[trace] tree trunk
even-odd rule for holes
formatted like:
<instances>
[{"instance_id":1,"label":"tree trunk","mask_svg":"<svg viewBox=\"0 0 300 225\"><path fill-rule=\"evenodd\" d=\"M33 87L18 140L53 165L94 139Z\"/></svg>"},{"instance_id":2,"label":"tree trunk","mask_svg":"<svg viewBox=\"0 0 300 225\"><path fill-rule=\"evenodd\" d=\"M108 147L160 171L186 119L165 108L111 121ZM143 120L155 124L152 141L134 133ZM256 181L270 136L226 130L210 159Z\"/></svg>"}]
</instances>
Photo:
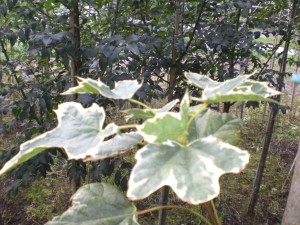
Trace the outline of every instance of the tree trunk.
<instances>
[{"instance_id":1,"label":"tree trunk","mask_svg":"<svg viewBox=\"0 0 300 225\"><path fill-rule=\"evenodd\" d=\"M230 52L232 53L229 56L229 79L231 79L235 77L234 68L236 62L235 61L235 51L236 47L237 46L233 45ZM236 34L238 32L240 23L241 12L241 8L239 7L238 6L236 13L235 30Z\"/></svg>"},{"instance_id":2,"label":"tree trunk","mask_svg":"<svg viewBox=\"0 0 300 225\"><path fill-rule=\"evenodd\" d=\"M242 102L241 104L240 113L240 119L243 120L244 113L245 103L246 102Z\"/></svg>"},{"instance_id":3,"label":"tree trunk","mask_svg":"<svg viewBox=\"0 0 300 225\"><path fill-rule=\"evenodd\" d=\"M116 6L114 10L114 14L113 21L111 28L111 36L113 36L115 34L117 25L117 19L119 12L120 0L117 0Z\"/></svg>"},{"instance_id":4,"label":"tree trunk","mask_svg":"<svg viewBox=\"0 0 300 225\"><path fill-rule=\"evenodd\" d=\"M267 129L264 140L263 147L259 163L254 182L253 187L251 198L248 206L247 213L248 218L252 218L254 214L254 209L257 201L261 183L265 167L266 160L269 147L273 132L273 128L275 123L276 116L278 112L278 105L273 104L275 105L271 108Z\"/></svg>"},{"instance_id":5,"label":"tree trunk","mask_svg":"<svg viewBox=\"0 0 300 225\"><path fill-rule=\"evenodd\" d=\"M224 102L223 104L223 108L222 112L225 113L229 113L230 107L234 104L229 102Z\"/></svg>"},{"instance_id":6,"label":"tree trunk","mask_svg":"<svg viewBox=\"0 0 300 225\"><path fill-rule=\"evenodd\" d=\"M176 68L177 50L177 46L176 48L177 43L177 39L179 34L180 14L180 0L176 0L175 5L175 17L174 32L172 46L172 64L170 69L169 84L169 90L168 101L170 102L173 98L175 86L176 76ZM168 203L169 187L165 186L161 188L160 197L160 204L163 205L167 205ZM167 213L166 209L160 209L159 212L158 225L165 225L166 223L166 219Z\"/></svg>"},{"instance_id":7,"label":"tree trunk","mask_svg":"<svg viewBox=\"0 0 300 225\"><path fill-rule=\"evenodd\" d=\"M70 25L70 29L73 36L74 45L73 46L75 54L74 53L75 56L71 58L70 67L70 73L71 85L72 87L77 85L76 78L76 76L80 76L80 70L79 72L80 64L79 52L80 46L80 33L79 14L79 10L78 1L73 1L71 2L69 12L70 10L70 22L69 20ZM77 97L76 95L72 95L72 101L76 101Z\"/></svg>"},{"instance_id":8,"label":"tree trunk","mask_svg":"<svg viewBox=\"0 0 300 225\"><path fill-rule=\"evenodd\" d=\"M300 142L299 145L297 155L295 161L294 175L293 176L290 190L287 203L282 222L282 225L296 225L300 224L300 200L299 202L300 196L300 146Z\"/></svg>"},{"instance_id":9,"label":"tree trunk","mask_svg":"<svg viewBox=\"0 0 300 225\"><path fill-rule=\"evenodd\" d=\"M253 189L250 200L247 210L247 218L253 218L254 213L254 209L257 202L262 179L265 167L265 164L270 144L272 136L275 120L278 113L278 104L271 104L271 110L270 114L266 133L264 139L263 147L261 155L260 160L253 185ZM283 81L284 83L284 77L286 69L286 65L289 46L292 30L292 25L294 18L297 4L299 0L293 0L292 5L292 9L289 18L289 22L284 50L282 58L282 63L280 67L279 77L277 84L277 90L282 92ZM281 98L282 97L278 96L274 99L280 102Z\"/></svg>"},{"instance_id":10,"label":"tree trunk","mask_svg":"<svg viewBox=\"0 0 300 225\"><path fill-rule=\"evenodd\" d=\"M80 70L79 72L80 64L79 52L80 46L80 34L79 13L79 8L78 1L76 0L70 3L69 11L70 13L69 23L70 25L70 30L73 36L74 43L73 48L74 48L75 56L71 58L70 65L70 75L71 87L73 87L77 85L76 76L80 76ZM71 183L72 193L74 194L80 186L80 178L78 179L73 178L71 179ZM78 167L78 163L75 159L70 162L72 163L72 167ZM78 95L74 94L70 97L72 101L76 101Z\"/></svg>"},{"instance_id":11,"label":"tree trunk","mask_svg":"<svg viewBox=\"0 0 300 225\"><path fill-rule=\"evenodd\" d=\"M174 92L175 87L176 75L176 68L177 50L177 41L179 33L180 15L180 0L176 0L175 7L175 23L173 39L172 46L172 64L170 69L169 84L169 92L168 99L169 101L172 100Z\"/></svg>"},{"instance_id":12,"label":"tree trunk","mask_svg":"<svg viewBox=\"0 0 300 225\"><path fill-rule=\"evenodd\" d=\"M235 61L235 50L236 48L234 44L231 48L229 58L229 76L227 79L231 79L235 77L235 71L234 73L235 68L234 67L236 62ZM235 32L237 33L239 29L240 23L241 12L241 8L239 7L238 6L236 13L235 28ZM223 105L223 112L225 113L229 113L230 108L233 104L229 102L224 102ZM224 79L226 80L226 78Z\"/></svg>"},{"instance_id":13,"label":"tree trunk","mask_svg":"<svg viewBox=\"0 0 300 225\"><path fill-rule=\"evenodd\" d=\"M168 204L168 199L170 188L169 186L165 186L161 188L160 195L160 200L159 204L163 206ZM165 225L166 223L167 212L166 209L160 209L159 212L158 221L158 225Z\"/></svg>"}]
</instances>

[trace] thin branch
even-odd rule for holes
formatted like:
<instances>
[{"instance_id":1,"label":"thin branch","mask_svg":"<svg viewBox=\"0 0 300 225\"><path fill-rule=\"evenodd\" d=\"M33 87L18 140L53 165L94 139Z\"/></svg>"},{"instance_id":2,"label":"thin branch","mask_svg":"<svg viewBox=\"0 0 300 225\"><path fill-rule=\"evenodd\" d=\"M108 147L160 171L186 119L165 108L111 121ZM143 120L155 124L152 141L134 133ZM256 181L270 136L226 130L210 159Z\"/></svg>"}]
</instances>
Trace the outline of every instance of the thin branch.
<instances>
[{"instance_id":1,"label":"thin branch","mask_svg":"<svg viewBox=\"0 0 300 225\"><path fill-rule=\"evenodd\" d=\"M2 40L3 39L0 39L1 47L2 47L2 51L8 63L9 63L10 59L9 61L9 57L6 49Z\"/></svg>"},{"instance_id":2,"label":"thin branch","mask_svg":"<svg viewBox=\"0 0 300 225\"><path fill-rule=\"evenodd\" d=\"M117 22L117 18L119 13L119 10L120 0L117 0L116 7L114 13L113 23L111 27L111 36L113 36L115 34Z\"/></svg>"},{"instance_id":3,"label":"thin branch","mask_svg":"<svg viewBox=\"0 0 300 225\"><path fill-rule=\"evenodd\" d=\"M10 60L6 49L2 40L3 39L0 39L1 47L2 47L2 51L6 59L8 64L11 68L10 68L13 75L15 79L17 84L19 84L19 81L17 76L16 75L15 71L10 64ZM28 99L27 98L25 93L22 87L20 87L20 91L24 100Z\"/></svg>"},{"instance_id":4,"label":"thin branch","mask_svg":"<svg viewBox=\"0 0 300 225\"><path fill-rule=\"evenodd\" d=\"M41 7L36 3L33 1L28 1L31 5L35 7L37 10L38 11L42 14L48 18L52 20L56 18L56 17L50 15L43 10L43 7Z\"/></svg>"},{"instance_id":5,"label":"thin branch","mask_svg":"<svg viewBox=\"0 0 300 225\"><path fill-rule=\"evenodd\" d=\"M159 79L168 84L169 84L169 81L168 81L163 78L164 77L159 75L155 72L152 73L159 78Z\"/></svg>"},{"instance_id":6,"label":"thin branch","mask_svg":"<svg viewBox=\"0 0 300 225\"><path fill-rule=\"evenodd\" d=\"M268 59L263 65L263 66L259 72L256 76L257 77L259 77L264 70L268 64L269 62L272 58L276 52L277 50L281 45L285 39L285 35L284 35L279 42L273 49L273 51L271 55L270 55Z\"/></svg>"},{"instance_id":7,"label":"thin branch","mask_svg":"<svg viewBox=\"0 0 300 225\"><path fill-rule=\"evenodd\" d=\"M201 5L200 8L200 9L197 20L196 20L192 33L190 37L190 39L186 46L185 51L181 53L180 57L177 59L177 63L178 61L179 63L186 54L193 40L198 26L203 12L204 10L204 8L206 4L206 0L202 1L199 5Z\"/></svg>"}]
</instances>

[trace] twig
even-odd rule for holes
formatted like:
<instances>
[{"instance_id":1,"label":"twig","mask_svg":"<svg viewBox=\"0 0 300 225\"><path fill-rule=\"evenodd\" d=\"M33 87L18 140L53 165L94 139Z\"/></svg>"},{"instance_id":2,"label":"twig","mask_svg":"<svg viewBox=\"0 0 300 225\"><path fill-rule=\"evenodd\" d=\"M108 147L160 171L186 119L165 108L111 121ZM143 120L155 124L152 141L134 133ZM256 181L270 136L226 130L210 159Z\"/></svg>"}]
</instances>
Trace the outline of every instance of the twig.
<instances>
[{"instance_id":1,"label":"twig","mask_svg":"<svg viewBox=\"0 0 300 225\"><path fill-rule=\"evenodd\" d=\"M178 59L177 58L177 63L181 61L182 59L186 54L194 38L195 34L196 31L200 21L202 14L204 10L204 8L206 4L206 0L202 1L199 5L201 4L200 10L198 16L198 17L194 26L192 33L190 37L190 39L186 46L184 53L183 51L182 53Z\"/></svg>"}]
</instances>

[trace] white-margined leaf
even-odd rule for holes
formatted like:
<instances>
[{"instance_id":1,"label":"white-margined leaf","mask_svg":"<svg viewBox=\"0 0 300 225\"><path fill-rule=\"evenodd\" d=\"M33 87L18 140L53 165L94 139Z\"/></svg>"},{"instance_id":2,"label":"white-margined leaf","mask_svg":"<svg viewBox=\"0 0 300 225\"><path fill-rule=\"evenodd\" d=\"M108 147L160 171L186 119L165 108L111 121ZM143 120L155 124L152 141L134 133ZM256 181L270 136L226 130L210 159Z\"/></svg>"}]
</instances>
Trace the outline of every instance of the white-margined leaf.
<instances>
[{"instance_id":1,"label":"white-margined leaf","mask_svg":"<svg viewBox=\"0 0 300 225\"><path fill-rule=\"evenodd\" d=\"M108 156L113 156L120 153L122 151L128 150L130 148L137 144L141 141L143 140L142 136L140 135L136 132L131 132L129 133L124 133L118 134L114 137L110 139L107 141L101 142L97 147L97 149L91 149L86 152L86 157L83 161L96 161L107 157Z\"/></svg>"},{"instance_id":2,"label":"white-margined leaf","mask_svg":"<svg viewBox=\"0 0 300 225\"><path fill-rule=\"evenodd\" d=\"M127 114L126 118L129 119L133 118L146 120L152 118L157 114L155 113L161 113L170 111L179 101L180 100L176 99L168 103L164 106L162 108L156 109L139 109L135 108L126 110L125 111L128 115Z\"/></svg>"},{"instance_id":3,"label":"white-margined leaf","mask_svg":"<svg viewBox=\"0 0 300 225\"><path fill-rule=\"evenodd\" d=\"M182 138L186 136L187 128L187 121L183 120L180 113L170 112L166 113L160 113L156 114L153 118L147 120L141 125L137 127L137 128L139 132L147 142L152 143L162 143L171 140L177 141L181 142Z\"/></svg>"},{"instance_id":4,"label":"white-margined leaf","mask_svg":"<svg viewBox=\"0 0 300 225\"><path fill-rule=\"evenodd\" d=\"M107 98L116 99L128 99L132 97L135 93L142 85L142 83L139 84L137 80L126 80L120 81L115 83L115 87L114 89L110 89L107 85L103 83L99 80L98 81L88 78L82 78L78 77L79 82L78 86L70 88L69 90L63 93L64 94L84 93L99 94Z\"/></svg>"},{"instance_id":5,"label":"white-margined leaf","mask_svg":"<svg viewBox=\"0 0 300 225\"><path fill-rule=\"evenodd\" d=\"M214 87L218 86L219 82L215 81L211 79L207 76L202 75L195 73L190 72L186 72L185 75L188 80L188 82L197 87L202 89Z\"/></svg>"},{"instance_id":6,"label":"white-margined leaf","mask_svg":"<svg viewBox=\"0 0 300 225\"><path fill-rule=\"evenodd\" d=\"M233 145L238 145L240 138L239 131L241 124L241 120L227 113L220 113L209 109L205 110L198 115L191 124L188 137L189 143L197 139L207 137L211 135L225 142L229 143Z\"/></svg>"},{"instance_id":7,"label":"white-margined leaf","mask_svg":"<svg viewBox=\"0 0 300 225\"><path fill-rule=\"evenodd\" d=\"M197 104L199 105L190 106L189 109L189 113L192 114L196 113L202 106L204 104Z\"/></svg>"},{"instance_id":8,"label":"white-margined leaf","mask_svg":"<svg viewBox=\"0 0 300 225\"><path fill-rule=\"evenodd\" d=\"M227 102L242 101L275 101L268 98L281 93L269 87L266 82L260 82L248 79L252 75L240 75L235 78L228 80L224 82L218 82L214 81L208 77L203 75L192 73L185 73L189 83L197 87L204 89L201 98L194 98L192 99L207 103Z\"/></svg>"},{"instance_id":9,"label":"white-margined leaf","mask_svg":"<svg viewBox=\"0 0 300 225\"><path fill-rule=\"evenodd\" d=\"M155 116L155 112L151 109L145 109L131 108L133 109L124 110L125 113L127 113L126 118L128 120L133 118L138 119L146 120L154 117Z\"/></svg>"},{"instance_id":10,"label":"white-margined leaf","mask_svg":"<svg viewBox=\"0 0 300 225\"><path fill-rule=\"evenodd\" d=\"M114 187L110 185L103 183L93 183L84 186L79 189L72 197L72 206L65 212L60 216L55 217L53 220L48 222L47 225L138 225L136 214L136 207L126 199L122 192L121 192Z\"/></svg>"},{"instance_id":11,"label":"white-margined leaf","mask_svg":"<svg viewBox=\"0 0 300 225\"><path fill-rule=\"evenodd\" d=\"M238 173L246 166L249 160L249 154L232 145L223 142L217 138L212 136L198 139L191 143L185 146L175 142L169 141L168 144L148 144L138 151L136 155L137 162L132 171L129 181L129 188L127 194L128 198L132 200L144 199L145 198L165 185L170 186L180 199L191 204L199 204L210 200L214 198L218 195L220 190L219 181L219 177L225 173Z\"/></svg>"},{"instance_id":12,"label":"white-margined leaf","mask_svg":"<svg viewBox=\"0 0 300 225\"><path fill-rule=\"evenodd\" d=\"M179 101L180 100L176 99L172 101L171 101L165 105L161 108L157 109L153 109L154 112L158 113L162 113L170 111Z\"/></svg>"},{"instance_id":13,"label":"white-margined leaf","mask_svg":"<svg viewBox=\"0 0 300 225\"><path fill-rule=\"evenodd\" d=\"M189 116L189 110L190 104L188 91L186 91L184 96L182 100L181 101L180 106L181 120L182 120L186 123L188 122Z\"/></svg>"},{"instance_id":14,"label":"white-margined leaf","mask_svg":"<svg viewBox=\"0 0 300 225\"><path fill-rule=\"evenodd\" d=\"M54 129L34 138L34 139L21 144L19 153L6 163L0 172L1 175L8 170L24 162L30 158L47 149L47 148L58 147L64 148L70 160L71 159L85 159L87 151L97 153L98 149L104 139L116 133L119 128L114 124L109 124L103 130L103 126L105 118L105 113L103 108L95 104L88 108L84 108L79 103L71 102L60 104L56 112L58 119L58 126ZM117 152L111 152L114 156Z\"/></svg>"}]
</instances>

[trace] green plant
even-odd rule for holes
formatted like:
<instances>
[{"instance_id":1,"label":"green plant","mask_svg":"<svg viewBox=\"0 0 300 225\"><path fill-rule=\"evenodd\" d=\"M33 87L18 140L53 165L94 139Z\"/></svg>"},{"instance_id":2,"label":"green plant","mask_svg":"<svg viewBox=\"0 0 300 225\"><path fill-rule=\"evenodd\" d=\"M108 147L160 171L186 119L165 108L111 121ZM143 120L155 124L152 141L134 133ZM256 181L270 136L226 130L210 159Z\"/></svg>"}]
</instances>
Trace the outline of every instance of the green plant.
<instances>
[{"instance_id":1,"label":"green plant","mask_svg":"<svg viewBox=\"0 0 300 225\"><path fill-rule=\"evenodd\" d=\"M256 56L255 51L264 56L267 44L255 44L253 37L263 33L267 36L271 32L276 32L286 27L286 19L278 15L272 20L268 19L280 10L287 8L287 3L283 4L278 0L269 5L268 1L259 3L263 10L253 10L249 13L250 2L240 1L221 1L217 0L185 1L126 1L68 0L24 1L9 0L0 2L0 22L2 30L0 37L1 64L0 75L0 97L5 96L6 104L0 104L0 113L14 116L13 121L0 121L0 134L19 123L26 124L26 130L22 131L22 140L15 143L14 148L4 149L9 152L3 161L15 154L20 142L25 142L38 133L48 130L53 120L52 109L57 107L58 103L65 100L58 95L75 80L73 75L100 79L111 86L114 81L131 78L143 79L144 83L141 89L136 93L136 97L143 100L155 98L169 90L169 98L181 98L184 93L185 81L182 71L195 71L210 75L214 80L223 81L238 75L238 68L247 73L262 66L262 58ZM40 173L45 177L51 165L51 156L45 154L34 158L15 171L16 179L23 179L26 184L29 174ZM102 106L112 103L94 95L81 95L78 101L87 106L97 101ZM85 177L84 165L80 166L71 166L68 174L77 180ZM38 169L34 171L28 168L32 166ZM227 104L227 111L231 106ZM169 73L171 80L167 79Z\"/></svg>"},{"instance_id":2,"label":"green plant","mask_svg":"<svg viewBox=\"0 0 300 225\"><path fill-rule=\"evenodd\" d=\"M278 140L281 140L285 142L290 142L299 138L300 134L300 127L296 124L289 122L291 121L286 120L282 120L281 120L279 125L278 123L278 128L276 128L280 131L276 133L275 134Z\"/></svg>"},{"instance_id":3,"label":"green plant","mask_svg":"<svg viewBox=\"0 0 300 225\"><path fill-rule=\"evenodd\" d=\"M212 200L219 194L219 177L225 173L239 173L247 164L249 160L249 154L235 146L239 141L238 132L240 125L240 121L229 114L215 112L207 108L209 104L234 101L273 101L269 97L280 93L269 88L267 84L247 79L251 76L240 76L222 83L216 82L205 76L194 73L185 73L188 82L197 87L203 89L201 98L191 97L187 91L180 103L180 112L169 112L179 101L175 100L158 109L153 109L143 103L132 98L134 93L143 85L134 80L116 82L113 90L100 81L80 78L79 85L68 90L63 94L85 93L98 94L111 99L126 99L144 108L126 109L127 118L134 118L142 120L142 124L128 124L119 126L112 122L103 128L105 117L104 109L95 104L88 108L83 108L79 103L71 102L61 104L56 111L59 123L56 128L22 144L19 153L3 166L0 175L48 148L57 147L64 148L70 159L81 159L85 161L95 161L119 154L138 144L142 146L135 155L137 161L131 173L128 185L127 197L131 200L137 200L144 199L163 186L169 185L181 200L194 205L211 201L212 208L216 223L220 223ZM110 185L103 183L96 183L83 186L73 197L73 206L60 217L56 217L47 224L70 224L74 221L80 221L86 224L138 224L137 216L163 208L179 209L191 213L208 224L213 224L202 215L188 208L181 206L159 206L141 211L137 211L133 203L129 202L120 192ZM190 100L202 103L194 106L190 106Z\"/></svg>"},{"instance_id":4,"label":"green plant","mask_svg":"<svg viewBox=\"0 0 300 225\"><path fill-rule=\"evenodd\" d=\"M31 188L27 190L25 197L26 200L30 200L31 201L31 205L26 209L26 214L27 214L29 218L34 219L38 218L39 219L50 219L54 216L52 212L53 208L48 206L47 202L46 197L52 194L52 190L48 188L41 185L41 182L38 181L30 187Z\"/></svg>"}]
</instances>

